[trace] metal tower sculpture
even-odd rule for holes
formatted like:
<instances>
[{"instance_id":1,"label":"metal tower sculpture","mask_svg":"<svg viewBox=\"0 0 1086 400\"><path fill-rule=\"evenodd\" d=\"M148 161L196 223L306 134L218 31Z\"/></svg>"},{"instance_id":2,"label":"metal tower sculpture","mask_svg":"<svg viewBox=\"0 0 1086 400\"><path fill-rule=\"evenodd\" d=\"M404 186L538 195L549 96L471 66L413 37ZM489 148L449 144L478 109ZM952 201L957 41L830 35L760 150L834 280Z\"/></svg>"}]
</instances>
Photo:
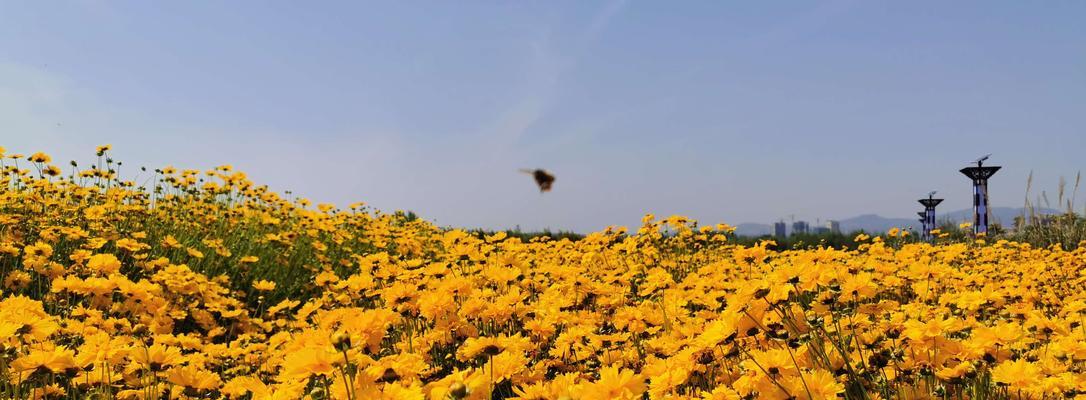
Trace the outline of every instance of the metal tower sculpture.
<instances>
[{"instance_id":1,"label":"metal tower sculpture","mask_svg":"<svg viewBox=\"0 0 1086 400\"><path fill-rule=\"evenodd\" d=\"M973 231L975 235L987 234L989 225L990 213L987 181L992 176L1002 167L998 166L984 166L983 163L992 155L989 154L975 161L976 166L963 168L959 171L970 178L973 182L974 206L974 216Z\"/></svg>"},{"instance_id":2,"label":"metal tower sculpture","mask_svg":"<svg viewBox=\"0 0 1086 400\"><path fill-rule=\"evenodd\" d=\"M922 238L926 240L932 239L931 231L936 227L935 209L937 205L941 203L944 199L938 199L934 198L935 191L933 191L928 193L928 198L917 200L925 207L925 211L919 213L922 217L923 227Z\"/></svg>"}]
</instances>

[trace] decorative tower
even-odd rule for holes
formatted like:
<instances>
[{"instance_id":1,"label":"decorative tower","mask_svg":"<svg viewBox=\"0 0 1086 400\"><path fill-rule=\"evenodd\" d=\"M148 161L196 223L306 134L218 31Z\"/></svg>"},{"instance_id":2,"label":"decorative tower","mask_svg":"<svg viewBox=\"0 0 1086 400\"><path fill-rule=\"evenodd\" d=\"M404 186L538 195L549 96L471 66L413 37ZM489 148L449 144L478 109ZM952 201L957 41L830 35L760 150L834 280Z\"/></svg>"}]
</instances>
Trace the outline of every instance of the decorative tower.
<instances>
[{"instance_id":1,"label":"decorative tower","mask_svg":"<svg viewBox=\"0 0 1086 400\"><path fill-rule=\"evenodd\" d=\"M990 158L990 154L975 161L976 166L963 168L959 171L970 178L973 183L973 191L974 217L973 230L975 235L987 234L989 225L990 213L987 181L992 176L1002 167L998 166L984 166L983 162Z\"/></svg>"},{"instance_id":2,"label":"decorative tower","mask_svg":"<svg viewBox=\"0 0 1086 400\"><path fill-rule=\"evenodd\" d=\"M936 227L935 209L937 205L941 203L944 199L938 199L934 198L935 191L933 191L928 194L928 198L918 200L925 208L924 212L919 213L922 217L924 229L922 237L926 240L932 239L931 231Z\"/></svg>"},{"instance_id":3,"label":"decorative tower","mask_svg":"<svg viewBox=\"0 0 1086 400\"><path fill-rule=\"evenodd\" d=\"M922 228L920 234L921 239L926 239L927 233L929 232L929 228L927 224L927 215L926 211L921 211L917 213L919 217L918 221L922 223Z\"/></svg>"}]
</instances>

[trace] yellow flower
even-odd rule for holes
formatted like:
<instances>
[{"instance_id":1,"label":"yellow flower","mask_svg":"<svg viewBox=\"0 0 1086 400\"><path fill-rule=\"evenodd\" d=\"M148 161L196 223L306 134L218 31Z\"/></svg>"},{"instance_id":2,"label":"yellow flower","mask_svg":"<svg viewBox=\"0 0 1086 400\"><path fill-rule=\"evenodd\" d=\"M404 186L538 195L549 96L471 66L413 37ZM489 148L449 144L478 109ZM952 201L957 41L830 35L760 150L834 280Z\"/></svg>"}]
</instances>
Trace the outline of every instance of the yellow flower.
<instances>
[{"instance_id":1,"label":"yellow flower","mask_svg":"<svg viewBox=\"0 0 1086 400\"><path fill-rule=\"evenodd\" d=\"M527 340L519 335L511 337L510 336L489 337L471 338L467 340L457 353L460 360L471 360L478 356L483 355L492 357L497 355L506 350L519 351L527 348L528 344Z\"/></svg>"},{"instance_id":2,"label":"yellow flower","mask_svg":"<svg viewBox=\"0 0 1086 400\"><path fill-rule=\"evenodd\" d=\"M233 379L226 383L222 388L222 392L232 397L241 397L248 393L252 393L254 399L261 399L269 397L272 391L266 384L256 377L250 376L241 376Z\"/></svg>"},{"instance_id":3,"label":"yellow flower","mask_svg":"<svg viewBox=\"0 0 1086 400\"><path fill-rule=\"evenodd\" d=\"M95 254L88 259L87 268L89 269L106 275L118 272L121 266L121 262L112 254Z\"/></svg>"},{"instance_id":4,"label":"yellow flower","mask_svg":"<svg viewBox=\"0 0 1086 400\"><path fill-rule=\"evenodd\" d=\"M30 156L27 160L38 163L48 163L52 160L50 156L46 154L41 152L37 152Z\"/></svg>"},{"instance_id":5,"label":"yellow flower","mask_svg":"<svg viewBox=\"0 0 1086 400\"><path fill-rule=\"evenodd\" d=\"M874 296L878 291L878 287L874 284L872 275L867 273L863 273L849 276L841 286L841 300L863 300Z\"/></svg>"},{"instance_id":6,"label":"yellow flower","mask_svg":"<svg viewBox=\"0 0 1086 400\"><path fill-rule=\"evenodd\" d=\"M53 252L53 248L49 244L41 242L36 242L35 244L28 246L24 247L24 253L26 257L31 258L36 258L47 259L52 256Z\"/></svg>"},{"instance_id":7,"label":"yellow flower","mask_svg":"<svg viewBox=\"0 0 1086 400\"><path fill-rule=\"evenodd\" d=\"M992 369L992 378L995 382L1007 385L1016 388L1029 388L1038 383L1042 377L1040 367L1023 359L1013 361L1006 361L1001 363Z\"/></svg>"},{"instance_id":8,"label":"yellow flower","mask_svg":"<svg viewBox=\"0 0 1086 400\"><path fill-rule=\"evenodd\" d=\"M802 380L795 378L790 381L791 392L801 397L805 394L809 394L811 400L822 400L837 399L839 394L845 392L845 386L836 380L833 374L825 370L819 369L814 371L802 373Z\"/></svg>"},{"instance_id":9,"label":"yellow flower","mask_svg":"<svg viewBox=\"0 0 1086 400\"><path fill-rule=\"evenodd\" d=\"M280 374L281 379L289 381L303 380L315 376L330 376L335 370L337 365L343 361L342 356L329 348L315 347L309 347L287 354L283 362L284 367Z\"/></svg>"},{"instance_id":10,"label":"yellow flower","mask_svg":"<svg viewBox=\"0 0 1086 400\"><path fill-rule=\"evenodd\" d=\"M0 335L0 347L5 339L11 337L12 332L24 340L41 342L46 340L60 329L54 317L46 313L41 302L20 295L8 297L0 301L0 331L6 331L7 335ZM13 274L8 277L9 279L19 274Z\"/></svg>"},{"instance_id":11,"label":"yellow flower","mask_svg":"<svg viewBox=\"0 0 1086 400\"><path fill-rule=\"evenodd\" d=\"M187 389L193 389L197 391L206 391L218 389L223 385L219 375L205 370L194 365L188 365L186 366L172 368L166 372L166 377L169 382Z\"/></svg>"},{"instance_id":12,"label":"yellow flower","mask_svg":"<svg viewBox=\"0 0 1086 400\"><path fill-rule=\"evenodd\" d=\"M935 371L935 375L940 379L945 381L948 380L961 377L965 374L974 370L973 366L966 361L955 366L943 368Z\"/></svg>"},{"instance_id":13,"label":"yellow flower","mask_svg":"<svg viewBox=\"0 0 1086 400\"><path fill-rule=\"evenodd\" d=\"M11 367L14 372L21 375L28 372L32 372L39 369L43 369L55 373L59 373L69 369L75 368L74 352L69 349L62 347L57 347L50 350L33 350L28 354L18 358L11 363Z\"/></svg>"},{"instance_id":14,"label":"yellow flower","mask_svg":"<svg viewBox=\"0 0 1086 400\"><path fill-rule=\"evenodd\" d=\"M998 382L997 392L1038 399L1078 393L1086 346L1081 325L1086 314L1082 249L1014 242L1020 232L924 243L893 240L910 234L896 228L880 236L856 235L848 250L813 242L794 250L779 250L773 241L730 240L728 224L702 225L678 214L659 221L649 214L637 230L614 227L579 238L560 239L443 228L404 212L384 213L356 203L346 212L256 184L227 164L205 171L165 167L134 182L119 176L119 162L105 160L109 145L97 147L94 167L73 165L76 174L67 180L43 153L34 154L30 168L19 168L25 156L15 155L0 174L0 368L20 392L34 398L77 396L107 390L119 399L223 397L262 400L310 398L487 400L492 397L527 399L836 399L852 386L872 392L953 395Z\"/></svg>"},{"instance_id":15,"label":"yellow flower","mask_svg":"<svg viewBox=\"0 0 1086 400\"><path fill-rule=\"evenodd\" d=\"M193 248L186 248L186 253L195 258L200 259L204 257L204 254L198 250Z\"/></svg>"},{"instance_id":16,"label":"yellow flower","mask_svg":"<svg viewBox=\"0 0 1086 400\"><path fill-rule=\"evenodd\" d=\"M173 249L177 249L183 247L181 243L177 239L171 235L167 235L162 239L161 243L164 247Z\"/></svg>"},{"instance_id":17,"label":"yellow flower","mask_svg":"<svg viewBox=\"0 0 1086 400\"><path fill-rule=\"evenodd\" d=\"M758 351L752 352L752 359L743 363L747 370L763 373L774 379L783 376L794 376L799 374L792 356L788 350L780 349L770 349L765 351Z\"/></svg>"},{"instance_id":18,"label":"yellow flower","mask_svg":"<svg viewBox=\"0 0 1086 400\"><path fill-rule=\"evenodd\" d=\"M116 241L115 245L119 248L131 252L137 252L149 248L149 246L132 239L128 238L124 238Z\"/></svg>"},{"instance_id":19,"label":"yellow flower","mask_svg":"<svg viewBox=\"0 0 1086 400\"><path fill-rule=\"evenodd\" d=\"M732 339L737 335L736 316L730 316L708 323L698 340L698 344L705 348L711 349Z\"/></svg>"},{"instance_id":20,"label":"yellow flower","mask_svg":"<svg viewBox=\"0 0 1086 400\"><path fill-rule=\"evenodd\" d=\"M129 358L137 367L149 369L151 371L161 371L168 367L181 362L182 358L180 349L160 344L155 344L149 347L141 347L132 349L129 353Z\"/></svg>"},{"instance_id":21,"label":"yellow flower","mask_svg":"<svg viewBox=\"0 0 1086 400\"><path fill-rule=\"evenodd\" d=\"M621 369L617 367L605 367L600 370L600 377L597 381L584 385L581 390L581 399L586 400L638 399L640 398L647 388L643 377L628 369Z\"/></svg>"},{"instance_id":22,"label":"yellow flower","mask_svg":"<svg viewBox=\"0 0 1086 400\"><path fill-rule=\"evenodd\" d=\"M276 283L272 281L262 280L258 280L253 283L253 289L260 291L273 291L276 287Z\"/></svg>"},{"instance_id":23,"label":"yellow flower","mask_svg":"<svg viewBox=\"0 0 1086 400\"><path fill-rule=\"evenodd\" d=\"M724 385L719 385L710 392L703 392L701 398L703 400L741 400L742 398L735 390Z\"/></svg>"}]
</instances>

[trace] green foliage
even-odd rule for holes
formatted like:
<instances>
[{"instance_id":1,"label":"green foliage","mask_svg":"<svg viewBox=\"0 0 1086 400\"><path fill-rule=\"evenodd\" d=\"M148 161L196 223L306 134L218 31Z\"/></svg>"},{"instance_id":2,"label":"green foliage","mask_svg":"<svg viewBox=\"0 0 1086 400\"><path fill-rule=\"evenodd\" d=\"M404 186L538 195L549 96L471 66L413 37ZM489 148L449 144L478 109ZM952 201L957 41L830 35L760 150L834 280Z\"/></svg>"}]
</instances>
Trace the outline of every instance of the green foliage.
<instances>
[{"instance_id":1,"label":"green foliage","mask_svg":"<svg viewBox=\"0 0 1086 400\"><path fill-rule=\"evenodd\" d=\"M823 247L839 249L856 249L859 243L854 240L856 236L865 232L861 230L847 234L838 232L795 234L783 238L770 235L764 235L755 237L743 236L733 236L728 238L731 243L747 246L751 246L764 241L772 241L777 244L767 246L768 249L777 250L806 249L818 247Z\"/></svg>"},{"instance_id":2,"label":"green foliage","mask_svg":"<svg viewBox=\"0 0 1086 400\"><path fill-rule=\"evenodd\" d=\"M466 231L478 237L489 236L503 231L507 236L517 238L524 242L530 241L533 239L548 238L552 240L558 240L567 239L571 241L578 241L584 238L584 234L566 230L552 231L548 228L541 231L522 231L519 227L514 229L497 230L473 229Z\"/></svg>"},{"instance_id":3,"label":"green foliage","mask_svg":"<svg viewBox=\"0 0 1086 400\"><path fill-rule=\"evenodd\" d=\"M1022 223L1020 227L1002 236L1009 240L1029 243L1036 247L1048 247L1054 245L1058 245L1067 250L1074 249L1080 246L1086 245L1086 218L1076 213L1070 212L1062 214L1042 216L1038 218L1033 218L1028 222Z\"/></svg>"}]
</instances>

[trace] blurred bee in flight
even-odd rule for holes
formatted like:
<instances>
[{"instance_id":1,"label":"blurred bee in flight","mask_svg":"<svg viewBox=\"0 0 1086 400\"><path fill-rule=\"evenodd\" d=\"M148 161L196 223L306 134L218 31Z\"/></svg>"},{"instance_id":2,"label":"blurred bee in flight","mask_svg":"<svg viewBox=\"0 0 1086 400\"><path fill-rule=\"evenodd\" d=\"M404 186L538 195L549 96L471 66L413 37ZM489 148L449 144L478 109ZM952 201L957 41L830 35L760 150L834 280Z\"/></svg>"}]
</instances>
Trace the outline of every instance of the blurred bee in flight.
<instances>
[{"instance_id":1,"label":"blurred bee in flight","mask_svg":"<svg viewBox=\"0 0 1086 400\"><path fill-rule=\"evenodd\" d=\"M543 192L550 191L555 179L554 175L542 169L520 169L520 172L532 175L536 183L539 187L541 193Z\"/></svg>"}]
</instances>

